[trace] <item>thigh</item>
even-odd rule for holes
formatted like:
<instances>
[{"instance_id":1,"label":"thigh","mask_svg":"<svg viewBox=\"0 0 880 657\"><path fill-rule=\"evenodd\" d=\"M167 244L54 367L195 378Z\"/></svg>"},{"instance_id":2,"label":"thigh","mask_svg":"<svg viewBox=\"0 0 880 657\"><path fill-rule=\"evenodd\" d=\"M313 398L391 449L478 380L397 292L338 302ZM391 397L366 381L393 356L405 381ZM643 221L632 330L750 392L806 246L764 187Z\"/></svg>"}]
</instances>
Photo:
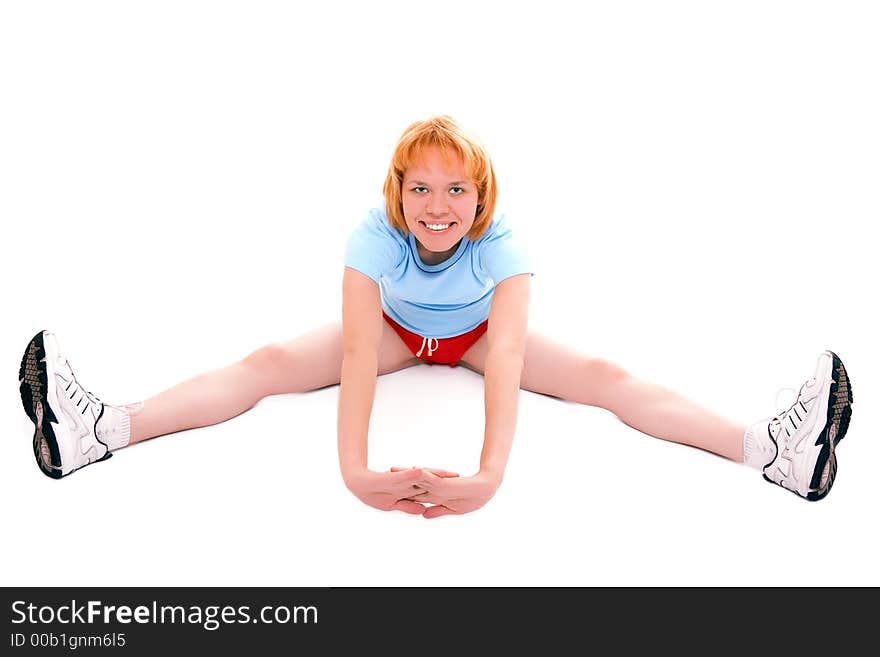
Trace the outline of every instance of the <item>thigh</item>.
<instances>
[{"instance_id":1,"label":"thigh","mask_svg":"<svg viewBox=\"0 0 880 657\"><path fill-rule=\"evenodd\" d=\"M522 389L580 403L599 406L605 404L604 394L616 380L627 375L623 369L603 359L589 355L539 333L530 330L527 334L523 368L520 385ZM465 366L481 374L485 372L485 360L489 348L486 334L465 353L460 362Z\"/></svg>"},{"instance_id":2,"label":"thigh","mask_svg":"<svg viewBox=\"0 0 880 657\"><path fill-rule=\"evenodd\" d=\"M343 338L341 322L336 322L309 332L291 340L264 348L271 350L272 370L275 374L272 387L276 394L307 391L338 384L340 380L343 355ZM382 375L403 369L419 362L387 322L383 322L383 330L378 355L378 374Z\"/></svg>"}]
</instances>

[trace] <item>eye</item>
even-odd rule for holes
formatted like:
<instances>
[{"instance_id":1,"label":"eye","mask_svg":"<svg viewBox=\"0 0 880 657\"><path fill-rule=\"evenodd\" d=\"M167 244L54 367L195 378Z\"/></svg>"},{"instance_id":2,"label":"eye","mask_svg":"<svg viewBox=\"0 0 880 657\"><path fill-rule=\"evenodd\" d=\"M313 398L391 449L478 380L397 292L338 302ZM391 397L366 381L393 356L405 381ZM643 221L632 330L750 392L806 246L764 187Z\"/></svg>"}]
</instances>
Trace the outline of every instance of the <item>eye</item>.
<instances>
[{"instance_id":1,"label":"eye","mask_svg":"<svg viewBox=\"0 0 880 657\"><path fill-rule=\"evenodd\" d=\"M418 194L422 194L427 192L428 191L426 187L422 186L417 186L413 187L412 190L410 190Z\"/></svg>"},{"instance_id":2,"label":"eye","mask_svg":"<svg viewBox=\"0 0 880 657\"><path fill-rule=\"evenodd\" d=\"M465 193L465 189L459 186L454 186L450 188L450 193L454 195L459 195Z\"/></svg>"}]
</instances>

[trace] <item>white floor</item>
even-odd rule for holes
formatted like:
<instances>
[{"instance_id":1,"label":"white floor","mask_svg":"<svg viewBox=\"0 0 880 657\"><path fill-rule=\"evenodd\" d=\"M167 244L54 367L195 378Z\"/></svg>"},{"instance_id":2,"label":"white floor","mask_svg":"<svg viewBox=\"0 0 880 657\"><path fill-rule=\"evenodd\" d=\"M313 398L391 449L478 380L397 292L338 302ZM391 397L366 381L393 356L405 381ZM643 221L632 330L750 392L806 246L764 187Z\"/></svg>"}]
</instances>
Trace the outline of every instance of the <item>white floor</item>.
<instances>
[{"instance_id":1,"label":"white floor","mask_svg":"<svg viewBox=\"0 0 880 657\"><path fill-rule=\"evenodd\" d=\"M857 402L851 430L841 447L839 480L826 500L811 504L764 482L757 473L707 453L642 436L603 411L522 392L518 433L504 484L489 505L471 515L433 520L379 512L362 505L346 491L337 473L335 446L336 387L308 394L272 397L230 422L140 444L58 482L40 475L30 453L30 427L11 388L3 407L8 457L2 461L3 522L7 530L1 577L6 585L532 585L876 584L880 581L874 516L877 495L872 476L878 453L867 402L876 392L859 343L846 350ZM466 370L423 366L380 378L372 426L371 465L375 468L420 464L473 472L480 450L482 378ZM672 377L714 406L750 417L769 408L773 380L789 384L779 364L792 359L788 348L782 352L742 353L743 363L725 362L719 370L689 358L671 366ZM153 343L133 353L128 337L112 331L100 342L80 333L75 366L87 384L130 367L148 372L129 391L186 370L174 354L184 351L171 334L168 344ZM11 336L5 336L4 363L8 371L15 367Z\"/></svg>"},{"instance_id":2,"label":"white floor","mask_svg":"<svg viewBox=\"0 0 880 657\"><path fill-rule=\"evenodd\" d=\"M466 24L453 11L416 24L392 2L341 25L328 15L288 14L286 7L154 2L147 16L117 5L57 5L57 25L24 6L4 7L0 21L0 61L17 61L0 79L14 101L0 106L5 145L0 151L4 322L0 322L0 369L8 376L0 404L5 457L0 461L0 582L7 586L78 585L880 585L877 468L876 230L880 103L870 62L878 62L877 19L867 3L845 3L834 16L790 2L740 5L728 15L699 3L616 5L566 17L568 3L548 3L544 15L481 10ZM530 244L535 262L531 326L610 359L744 423L774 414L777 388L800 386L822 349L833 348L847 363L856 400L851 428L839 451L839 477L828 499L812 504L763 481L758 473L710 454L643 436L605 412L522 392L518 430L504 484L490 504L474 514L430 520L368 509L347 492L338 474L335 441L337 388L269 399L231 422L140 444L58 482L47 479L32 462L31 433L12 374L31 335L43 328L54 330L83 384L108 402L131 402L337 317L343 240L379 192L394 141L409 121L442 111L461 117L489 144L502 184L502 204ZM480 455L483 379L466 370L422 366L379 379L371 431L371 466L422 465L472 472ZM445 34L443 52L425 49L427 34Z\"/></svg>"}]
</instances>

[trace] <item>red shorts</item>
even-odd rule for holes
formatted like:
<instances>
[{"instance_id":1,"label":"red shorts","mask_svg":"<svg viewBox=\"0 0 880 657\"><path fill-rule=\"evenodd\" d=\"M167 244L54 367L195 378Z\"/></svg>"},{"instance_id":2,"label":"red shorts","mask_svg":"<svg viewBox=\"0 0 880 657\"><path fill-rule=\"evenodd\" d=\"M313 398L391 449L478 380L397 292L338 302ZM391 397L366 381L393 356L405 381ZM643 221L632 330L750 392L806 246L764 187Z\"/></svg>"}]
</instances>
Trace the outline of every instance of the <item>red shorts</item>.
<instances>
[{"instance_id":1,"label":"red shorts","mask_svg":"<svg viewBox=\"0 0 880 657\"><path fill-rule=\"evenodd\" d=\"M453 337L440 339L424 337L406 330L383 312L383 317L392 327L416 357L433 364L447 364L454 368L464 354L487 330L488 319L467 333Z\"/></svg>"}]
</instances>

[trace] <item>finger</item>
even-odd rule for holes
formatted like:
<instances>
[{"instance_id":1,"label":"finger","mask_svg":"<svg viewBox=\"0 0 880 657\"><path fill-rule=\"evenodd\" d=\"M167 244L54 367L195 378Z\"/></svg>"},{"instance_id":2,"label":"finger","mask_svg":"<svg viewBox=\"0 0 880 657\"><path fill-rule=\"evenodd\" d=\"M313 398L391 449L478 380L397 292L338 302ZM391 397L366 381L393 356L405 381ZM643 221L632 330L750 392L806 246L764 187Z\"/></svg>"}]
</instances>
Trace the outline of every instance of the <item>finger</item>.
<instances>
[{"instance_id":1,"label":"finger","mask_svg":"<svg viewBox=\"0 0 880 657\"><path fill-rule=\"evenodd\" d=\"M420 515L424 513L426 507L423 505L411 500L403 499L397 501L391 508L390 510L399 510L409 514Z\"/></svg>"},{"instance_id":2,"label":"finger","mask_svg":"<svg viewBox=\"0 0 880 657\"><path fill-rule=\"evenodd\" d=\"M413 483L418 480L423 476L424 472L421 468L412 468L410 469L402 469L391 473L393 483L398 484L408 484Z\"/></svg>"},{"instance_id":3,"label":"finger","mask_svg":"<svg viewBox=\"0 0 880 657\"><path fill-rule=\"evenodd\" d=\"M428 519L432 519L446 515L457 514L454 510L442 505L436 505L428 508L424 511L423 516Z\"/></svg>"},{"instance_id":4,"label":"finger","mask_svg":"<svg viewBox=\"0 0 880 657\"><path fill-rule=\"evenodd\" d=\"M425 493L411 495L404 499L424 504L434 504L441 505L445 502L448 502L448 499L432 494L426 491Z\"/></svg>"},{"instance_id":5,"label":"finger","mask_svg":"<svg viewBox=\"0 0 880 657\"><path fill-rule=\"evenodd\" d=\"M445 478L434 474L426 468L421 468L422 475L416 479L416 483L420 486L432 490Z\"/></svg>"},{"instance_id":6,"label":"finger","mask_svg":"<svg viewBox=\"0 0 880 657\"><path fill-rule=\"evenodd\" d=\"M427 468L423 468L426 470L442 478L460 477L461 476L457 473L449 471L443 469Z\"/></svg>"},{"instance_id":7,"label":"finger","mask_svg":"<svg viewBox=\"0 0 880 657\"><path fill-rule=\"evenodd\" d=\"M439 476L460 476L459 474L445 469L439 468L430 468L424 467L420 469L429 471ZM389 470L393 472L398 471L402 471L410 469L418 469L420 466L412 466L411 468L407 468L399 466L392 466Z\"/></svg>"}]
</instances>

